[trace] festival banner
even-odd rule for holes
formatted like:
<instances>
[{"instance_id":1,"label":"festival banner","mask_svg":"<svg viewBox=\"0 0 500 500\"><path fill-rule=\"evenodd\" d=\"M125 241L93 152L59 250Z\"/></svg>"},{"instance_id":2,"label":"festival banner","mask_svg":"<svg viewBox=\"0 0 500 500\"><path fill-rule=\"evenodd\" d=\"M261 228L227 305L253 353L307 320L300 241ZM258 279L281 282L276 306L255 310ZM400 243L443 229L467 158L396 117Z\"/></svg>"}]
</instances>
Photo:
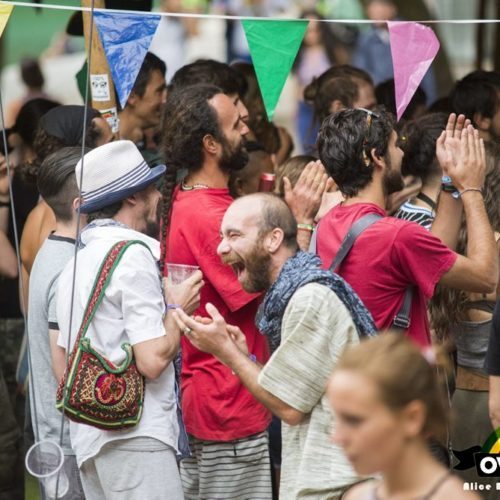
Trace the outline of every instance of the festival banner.
<instances>
[{"instance_id":1,"label":"festival banner","mask_svg":"<svg viewBox=\"0 0 500 500\"><path fill-rule=\"evenodd\" d=\"M6 3L0 2L0 36L2 35L13 9L13 6Z\"/></svg>"},{"instance_id":2,"label":"festival banner","mask_svg":"<svg viewBox=\"0 0 500 500\"><path fill-rule=\"evenodd\" d=\"M133 87L145 56L148 50L161 18L159 15L147 15L123 13L108 13L98 11L94 12L94 20L97 27L108 62L118 96L121 107L124 108L130 93ZM93 82L97 89L100 82Z\"/></svg>"},{"instance_id":3,"label":"festival banner","mask_svg":"<svg viewBox=\"0 0 500 500\"><path fill-rule=\"evenodd\" d=\"M277 103L302 41L308 24L308 20L274 21L243 19L242 23L249 47L252 60L263 99L268 119L272 120Z\"/></svg>"},{"instance_id":4,"label":"festival banner","mask_svg":"<svg viewBox=\"0 0 500 500\"><path fill-rule=\"evenodd\" d=\"M388 25L394 74L397 121L400 119L439 50L440 44L432 29L419 23L390 21Z\"/></svg>"}]
</instances>

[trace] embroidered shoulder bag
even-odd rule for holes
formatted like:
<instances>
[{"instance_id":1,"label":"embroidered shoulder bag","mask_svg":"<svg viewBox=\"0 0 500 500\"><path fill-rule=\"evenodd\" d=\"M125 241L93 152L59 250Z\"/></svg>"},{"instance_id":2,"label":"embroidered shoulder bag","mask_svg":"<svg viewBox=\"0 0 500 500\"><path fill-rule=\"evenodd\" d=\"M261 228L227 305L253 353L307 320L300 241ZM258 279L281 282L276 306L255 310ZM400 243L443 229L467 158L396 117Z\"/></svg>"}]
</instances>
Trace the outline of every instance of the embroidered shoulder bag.
<instances>
[{"instance_id":1,"label":"embroidered shoulder bag","mask_svg":"<svg viewBox=\"0 0 500 500\"><path fill-rule=\"evenodd\" d=\"M118 242L110 249L102 263L90 294L80 328L63 377L58 387L56 398L56 407L65 413L69 419L105 430L118 430L134 426L139 422L142 413L144 396L144 377L139 373L133 355L132 345L124 342L121 347L126 353L125 359L118 367L92 348L90 340L84 336L103 298L113 272L127 249L134 244L140 244L149 249L145 243L135 240Z\"/></svg>"}]
</instances>

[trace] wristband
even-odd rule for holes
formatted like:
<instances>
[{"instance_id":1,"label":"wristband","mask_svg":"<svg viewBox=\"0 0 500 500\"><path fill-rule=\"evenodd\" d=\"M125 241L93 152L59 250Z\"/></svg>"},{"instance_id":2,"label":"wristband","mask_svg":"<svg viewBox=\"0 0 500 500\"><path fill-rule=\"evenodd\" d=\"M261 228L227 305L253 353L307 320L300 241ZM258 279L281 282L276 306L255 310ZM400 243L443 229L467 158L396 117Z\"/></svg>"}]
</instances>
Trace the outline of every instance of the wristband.
<instances>
[{"instance_id":1,"label":"wristband","mask_svg":"<svg viewBox=\"0 0 500 500\"><path fill-rule=\"evenodd\" d=\"M10 201L0 201L0 207L10 207Z\"/></svg>"},{"instance_id":2,"label":"wristband","mask_svg":"<svg viewBox=\"0 0 500 500\"><path fill-rule=\"evenodd\" d=\"M297 229L299 230L303 230L311 232L315 231L314 230L314 225L310 224L298 223L297 225Z\"/></svg>"},{"instance_id":3,"label":"wristband","mask_svg":"<svg viewBox=\"0 0 500 500\"><path fill-rule=\"evenodd\" d=\"M477 192L481 193L482 196L483 192L481 188L467 188L460 192L453 193L453 197L454 197L457 199L461 197L462 197L463 194L467 192Z\"/></svg>"},{"instance_id":4,"label":"wristband","mask_svg":"<svg viewBox=\"0 0 500 500\"><path fill-rule=\"evenodd\" d=\"M181 307L180 305L176 304L167 304L167 310L178 309L182 308Z\"/></svg>"}]
</instances>

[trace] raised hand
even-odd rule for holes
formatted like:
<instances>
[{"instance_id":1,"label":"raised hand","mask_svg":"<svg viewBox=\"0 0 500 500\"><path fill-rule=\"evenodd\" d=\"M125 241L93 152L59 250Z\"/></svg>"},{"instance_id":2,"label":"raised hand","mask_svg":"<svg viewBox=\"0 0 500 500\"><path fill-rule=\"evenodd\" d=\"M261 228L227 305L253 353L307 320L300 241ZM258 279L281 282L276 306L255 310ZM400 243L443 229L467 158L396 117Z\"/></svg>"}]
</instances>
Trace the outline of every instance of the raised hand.
<instances>
[{"instance_id":1,"label":"raised hand","mask_svg":"<svg viewBox=\"0 0 500 500\"><path fill-rule=\"evenodd\" d=\"M479 132L469 125L461 130L459 142L454 137L452 141L445 140L444 145L445 157L444 172L451 177L454 186L461 192L467 189L481 189L484 183L486 167L486 158L484 145L484 141L479 136ZM441 136L438 141L442 141Z\"/></svg>"},{"instance_id":2,"label":"raised hand","mask_svg":"<svg viewBox=\"0 0 500 500\"><path fill-rule=\"evenodd\" d=\"M228 330L226 322L214 305L207 303L205 307L207 312L211 318L211 322L197 320L192 318L180 309L174 310L174 317L181 331L196 348L204 352L211 353L223 362L226 360L225 356L230 349L236 346Z\"/></svg>"},{"instance_id":3,"label":"raised hand","mask_svg":"<svg viewBox=\"0 0 500 500\"><path fill-rule=\"evenodd\" d=\"M290 180L286 176L283 180L284 186L284 197L285 201L291 210L297 222L302 223L312 224L320 207L323 193L329 190L333 185L333 181L327 174L320 160L316 160L308 163L301 174L295 186L292 188Z\"/></svg>"},{"instance_id":4,"label":"raised hand","mask_svg":"<svg viewBox=\"0 0 500 500\"><path fill-rule=\"evenodd\" d=\"M457 158L462 131L468 127L471 123L469 119L466 119L464 115L459 115L458 118L454 112L449 117L446 127L439 137L436 142L436 157L441 168L446 175L447 169L450 164L458 162L458 156Z\"/></svg>"}]
</instances>

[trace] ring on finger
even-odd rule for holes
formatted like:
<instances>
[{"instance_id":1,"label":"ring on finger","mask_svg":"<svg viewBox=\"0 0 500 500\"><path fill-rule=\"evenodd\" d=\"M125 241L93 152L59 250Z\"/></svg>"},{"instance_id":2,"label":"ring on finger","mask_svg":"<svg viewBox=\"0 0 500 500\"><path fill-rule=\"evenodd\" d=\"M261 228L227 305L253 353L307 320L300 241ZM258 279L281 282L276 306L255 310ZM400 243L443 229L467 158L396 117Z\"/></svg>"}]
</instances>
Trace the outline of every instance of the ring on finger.
<instances>
[{"instance_id":1,"label":"ring on finger","mask_svg":"<svg viewBox=\"0 0 500 500\"><path fill-rule=\"evenodd\" d=\"M190 327L186 326L183 330L184 334L189 334L193 331L192 330Z\"/></svg>"}]
</instances>

